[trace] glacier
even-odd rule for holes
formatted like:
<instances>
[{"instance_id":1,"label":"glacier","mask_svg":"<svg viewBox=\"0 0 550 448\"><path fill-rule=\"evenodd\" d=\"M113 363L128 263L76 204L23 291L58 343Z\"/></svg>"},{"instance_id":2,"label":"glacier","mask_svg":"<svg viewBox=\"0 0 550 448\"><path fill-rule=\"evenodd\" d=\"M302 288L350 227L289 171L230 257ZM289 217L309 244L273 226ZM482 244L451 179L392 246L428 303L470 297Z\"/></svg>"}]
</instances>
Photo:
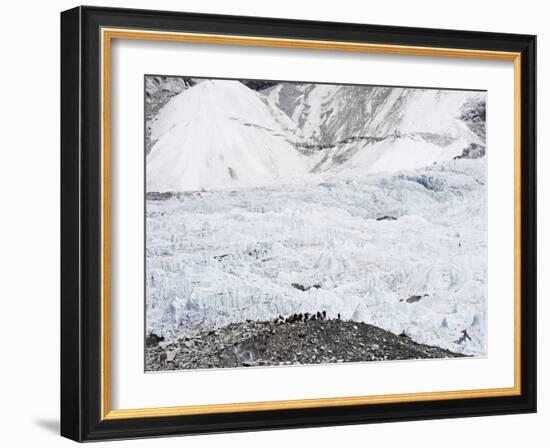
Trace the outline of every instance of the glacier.
<instances>
[{"instance_id":1,"label":"glacier","mask_svg":"<svg viewBox=\"0 0 550 448\"><path fill-rule=\"evenodd\" d=\"M194 330L220 326L246 319L263 320L293 313L326 310L329 315L369 323L396 333L404 331L416 341L470 354L483 354L485 349L486 208L484 159L458 159L413 171L403 171L392 175L328 176L324 181L245 188L241 190L186 193L163 200L148 199L146 248L147 278L147 331L170 338ZM465 328L472 339L467 345L454 343ZM419 301L410 304L406 299L414 295L423 296ZM311 287L306 291L295 288L293 283ZM390 215L396 220L376 220Z\"/></svg>"}]
</instances>

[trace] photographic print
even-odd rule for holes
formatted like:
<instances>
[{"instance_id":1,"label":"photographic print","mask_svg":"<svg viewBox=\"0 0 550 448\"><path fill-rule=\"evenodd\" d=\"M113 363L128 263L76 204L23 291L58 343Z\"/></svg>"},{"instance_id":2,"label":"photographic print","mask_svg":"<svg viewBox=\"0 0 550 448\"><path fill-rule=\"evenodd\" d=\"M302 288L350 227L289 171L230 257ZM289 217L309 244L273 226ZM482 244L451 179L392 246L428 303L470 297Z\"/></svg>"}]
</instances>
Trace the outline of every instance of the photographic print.
<instances>
[{"instance_id":1,"label":"photographic print","mask_svg":"<svg viewBox=\"0 0 550 448\"><path fill-rule=\"evenodd\" d=\"M333 84L292 81L201 78L189 76L145 75L145 371L250 367L487 356L487 192L486 91L419 87Z\"/></svg>"}]
</instances>

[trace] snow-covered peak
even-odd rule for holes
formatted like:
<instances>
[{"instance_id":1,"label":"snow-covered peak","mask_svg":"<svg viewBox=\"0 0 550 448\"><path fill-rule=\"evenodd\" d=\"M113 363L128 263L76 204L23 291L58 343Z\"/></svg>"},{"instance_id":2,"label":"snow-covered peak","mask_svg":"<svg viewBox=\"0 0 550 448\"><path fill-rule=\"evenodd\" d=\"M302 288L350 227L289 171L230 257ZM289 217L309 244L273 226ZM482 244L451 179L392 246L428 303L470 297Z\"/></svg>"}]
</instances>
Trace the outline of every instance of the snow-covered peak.
<instances>
[{"instance_id":1,"label":"snow-covered peak","mask_svg":"<svg viewBox=\"0 0 550 448\"><path fill-rule=\"evenodd\" d=\"M307 171L307 161L295 148L293 122L280 111L273 111L260 94L237 81L221 80L208 80L195 85L172 98L151 123L151 136L156 141L147 159L147 191L178 191L225 188L240 185L250 185L270 183L302 174Z\"/></svg>"}]
</instances>

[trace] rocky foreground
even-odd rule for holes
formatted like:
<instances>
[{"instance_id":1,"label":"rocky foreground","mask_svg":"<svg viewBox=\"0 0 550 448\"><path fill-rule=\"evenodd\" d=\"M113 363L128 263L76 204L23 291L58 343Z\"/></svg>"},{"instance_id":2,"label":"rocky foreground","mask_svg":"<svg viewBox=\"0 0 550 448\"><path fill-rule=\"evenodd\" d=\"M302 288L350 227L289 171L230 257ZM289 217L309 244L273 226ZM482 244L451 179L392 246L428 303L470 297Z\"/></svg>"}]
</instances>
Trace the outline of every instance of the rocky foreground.
<instances>
[{"instance_id":1,"label":"rocky foreground","mask_svg":"<svg viewBox=\"0 0 550 448\"><path fill-rule=\"evenodd\" d=\"M148 336L146 346L146 371L266 366L395 360L462 357L463 355L437 347L415 343L404 333L399 336L377 327L367 324L336 319L291 322L285 321L249 321L231 324L225 327L210 331L190 333L178 341L166 342L152 334Z\"/></svg>"}]
</instances>

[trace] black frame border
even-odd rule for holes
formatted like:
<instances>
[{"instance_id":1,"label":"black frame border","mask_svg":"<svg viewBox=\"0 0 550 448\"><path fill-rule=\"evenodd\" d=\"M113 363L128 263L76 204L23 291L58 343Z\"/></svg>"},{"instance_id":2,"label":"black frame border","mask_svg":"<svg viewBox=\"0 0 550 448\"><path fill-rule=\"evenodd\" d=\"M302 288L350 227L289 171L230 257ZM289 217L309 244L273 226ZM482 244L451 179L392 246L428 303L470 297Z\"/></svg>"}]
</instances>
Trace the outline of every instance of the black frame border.
<instances>
[{"instance_id":1,"label":"black frame border","mask_svg":"<svg viewBox=\"0 0 550 448\"><path fill-rule=\"evenodd\" d=\"M309 21L81 6L61 13L61 435L77 441L154 437L159 436L309 427L536 412L536 266L536 36L526 35ZM281 38L373 43L396 45L515 52L521 53L521 367L521 395L512 396L282 410L111 420L101 420L101 188L100 131L101 84L100 31L101 27L223 34Z\"/></svg>"}]
</instances>

